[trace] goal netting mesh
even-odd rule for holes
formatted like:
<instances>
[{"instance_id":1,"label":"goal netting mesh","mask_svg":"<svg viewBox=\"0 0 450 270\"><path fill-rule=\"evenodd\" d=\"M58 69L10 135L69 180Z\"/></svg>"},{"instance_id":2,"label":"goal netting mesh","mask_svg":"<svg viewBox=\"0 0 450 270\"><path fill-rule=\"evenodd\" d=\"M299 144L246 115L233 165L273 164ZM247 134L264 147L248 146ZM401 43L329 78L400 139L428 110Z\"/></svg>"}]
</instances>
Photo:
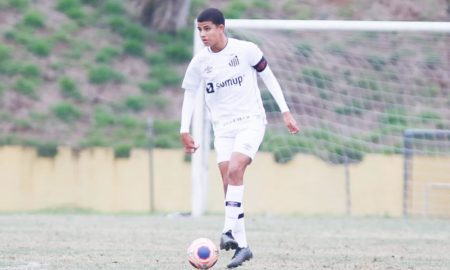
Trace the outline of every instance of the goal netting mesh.
<instances>
[{"instance_id":1,"label":"goal netting mesh","mask_svg":"<svg viewBox=\"0 0 450 270\"><path fill-rule=\"evenodd\" d=\"M450 130L450 32L404 31L373 31L287 30L247 29L238 27L229 29L229 36L252 41L259 45L281 85L289 106L302 130L299 136L290 136L284 126L276 104L261 82L262 94L269 121L265 138L261 150L273 153L274 159L280 163L289 162L297 153L312 154L331 164L345 164L361 162L367 154L405 155L404 132L409 129L438 130ZM432 132L425 136L412 136L414 145L408 158L409 166L405 166L405 191L404 212L410 214L430 214L450 216L450 188L450 135L435 137ZM421 206L413 208L414 203Z\"/></svg>"}]
</instances>

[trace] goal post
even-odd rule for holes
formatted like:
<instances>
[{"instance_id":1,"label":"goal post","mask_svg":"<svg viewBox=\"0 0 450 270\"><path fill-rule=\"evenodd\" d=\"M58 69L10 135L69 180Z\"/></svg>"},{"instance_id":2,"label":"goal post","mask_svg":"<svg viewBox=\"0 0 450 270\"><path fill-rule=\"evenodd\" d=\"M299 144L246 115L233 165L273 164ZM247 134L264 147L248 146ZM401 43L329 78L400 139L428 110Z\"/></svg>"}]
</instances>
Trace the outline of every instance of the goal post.
<instances>
[{"instance_id":1,"label":"goal post","mask_svg":"<svg viewBox=\"0 0 450 270\"><path fill-rule=\"evenodd\" d=\"M431 200L432 192L441 191L441 196L445 196L450 197L450 130L409 129L403 132L404 142L404 181L403 212L404 216L415 215L421 214L427 217L431 212L436 216L443 215L442 213L450 212L450 205L435 203L439 200L438 193L434 197L434 204ZM414 160L424 157L432 160L432 164L428 165L435 172L432 174L424 175L420 167L422 162Z\"/></svg>"},{"instance_id":2,"label":"goal post","mask_svg":"<svg viewBox=\"0 0 450 270\"><path fill-rule=\"evenodd\" d=\"M403 130L414 128L450 129L450 100L439 101L439 106L433 106L434 102L450 91L450 79L448 73L450 69L450 22L365 21L295 20L257 20L227 19L225 23L229 36L253 41L261 47L282 87L288 104L302 129L301 135L294 138L284 135L286 131L281 123L278 110L263 84L260 84L264 103L269 120L265 138L261 150L274 153L276 162L288 162L297 152L315 155L329 162L338 164L359 162L365 153L403 154ZM211 129L202 96L198 101L194 115L192 132L195 139L201 142L203 149L192 156L192 214L196 216L204 214L207 209L208 160ZM194 52L198 52L203 46L194 25ZM419 104L412 112L410 107Z\"/></svg>"}]
</instances>

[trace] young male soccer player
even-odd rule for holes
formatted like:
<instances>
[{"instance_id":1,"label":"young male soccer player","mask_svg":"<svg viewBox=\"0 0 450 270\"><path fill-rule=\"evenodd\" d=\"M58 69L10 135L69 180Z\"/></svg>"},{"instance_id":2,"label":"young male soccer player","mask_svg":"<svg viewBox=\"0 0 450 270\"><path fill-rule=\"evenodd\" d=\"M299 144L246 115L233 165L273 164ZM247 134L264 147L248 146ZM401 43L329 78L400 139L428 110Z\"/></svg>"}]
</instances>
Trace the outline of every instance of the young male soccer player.
<instances>
[{"instance_id":1,"label":"young male soccer player","mask_svg":"<svg viewBox=\"0 0 450 270\"><path fill-rule=\"evenodd\" d=\"M223 14L218 9L210 8L200 13L197 19L197 27L202 41L206 47L192 59L187 69L182 85L185 90L182 110L180 134L186 153L194 153L199 146L195 142L189 132L196 94L204 82L205 100L212 122L214 134L214 145L217 155L217 161L222 178L225 195L225 219L223 233L220 240L220 248L227 250L232 249L236 252L227 267L232 268L240 266L243 262L251 259L253 255L247 243L244 221L244 213L242 204L244 192L243 177L246 169L253 159L263 139L265 131L266 117L259 89L257 83L257 74L261 77L281 110L285 124L291 133L295 133L299 131L295 120L290 113L279 84L267 63L261 50L253 43L227 37L224 31L225 21Z\"/></svg>"}]
</instances>

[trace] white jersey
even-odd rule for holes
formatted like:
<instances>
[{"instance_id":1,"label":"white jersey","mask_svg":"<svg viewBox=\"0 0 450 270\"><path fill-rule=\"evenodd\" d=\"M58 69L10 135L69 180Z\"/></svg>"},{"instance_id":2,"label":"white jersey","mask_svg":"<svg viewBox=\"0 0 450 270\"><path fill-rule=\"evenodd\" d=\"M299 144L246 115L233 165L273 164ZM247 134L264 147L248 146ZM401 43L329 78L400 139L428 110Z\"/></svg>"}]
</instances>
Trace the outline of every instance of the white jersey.
<instances>
[{"instance_id":1,"label":"white jersey","mask_svg":"<svg viewBox=\"0 0 450 270\"><path fill-rule=\"evenodd\" d=\"M224 49L216 53L211 51L209 47L205 48L194 57L188 67L182 85L183 88L191 91L196 91L204 84L205 98L206 104L211 116L213 123L218 123L241 117L261 117L265 120L265 112L259 88L257 82L257 73L253 66L257 65L264 55L255 43L228 38L228 43Z\"/></svg>"}]
</instances>

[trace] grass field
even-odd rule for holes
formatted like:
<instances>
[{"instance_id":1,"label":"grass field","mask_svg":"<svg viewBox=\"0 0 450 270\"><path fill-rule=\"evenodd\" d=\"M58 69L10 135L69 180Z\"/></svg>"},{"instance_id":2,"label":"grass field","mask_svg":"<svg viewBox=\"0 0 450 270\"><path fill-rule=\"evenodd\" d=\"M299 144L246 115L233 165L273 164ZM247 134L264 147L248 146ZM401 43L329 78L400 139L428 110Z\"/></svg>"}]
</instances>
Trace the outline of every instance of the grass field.
<instances>
[{"instance_id":1,"label":"grass field","mask_svg":"<svg viewBox=\"0 0 450 270\"><path fill-rule=\"evenodd\" d=\"M209 237L217 243L223 223L222 215L213 215L197 218L177 216L149 215L106 215L86 213L34 213L32 214L0 214L0 270L13 269L35 270L54 269L62 270L75 269L83 270L96 269L173 270L193 269L186 260L186 248L192 240L198 237ZM450 269L450 220L424 219L322 217L304 217L254 216L248 215L247 222L248 238L255 257L238 269L290 269L421 269ZM233 253L221 251L219 260L214 269L224 269Z\"/></svg>"}]
</instances>

